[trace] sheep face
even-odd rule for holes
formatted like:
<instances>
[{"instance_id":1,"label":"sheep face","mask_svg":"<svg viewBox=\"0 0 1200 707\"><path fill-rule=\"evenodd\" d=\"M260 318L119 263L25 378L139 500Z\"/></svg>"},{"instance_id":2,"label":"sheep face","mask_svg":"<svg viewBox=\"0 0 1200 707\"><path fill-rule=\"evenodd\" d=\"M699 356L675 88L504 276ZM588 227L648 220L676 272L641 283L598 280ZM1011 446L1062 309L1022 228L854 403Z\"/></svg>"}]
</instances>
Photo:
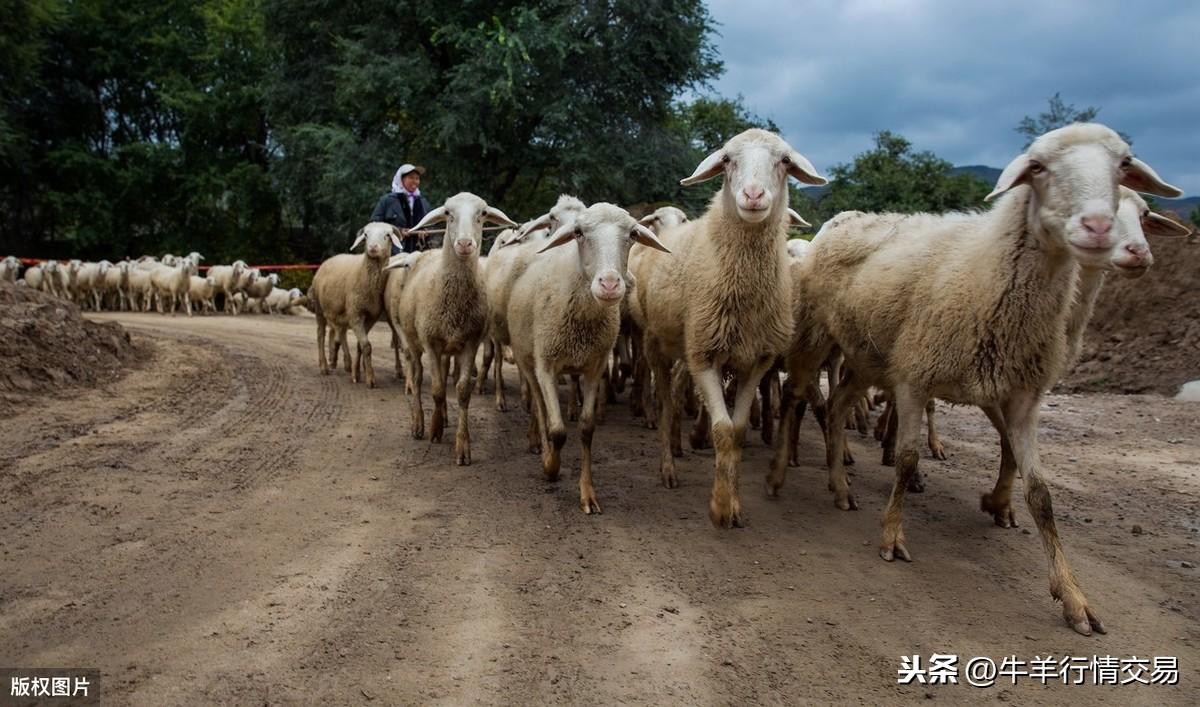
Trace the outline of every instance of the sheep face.
<instances>
[{"instance_id":1,"label":"sheep face","mask_svg":"<svg viewBox=\"0 0 1200 707\"><path fill-rule=\"evenodd\" d=\"M820 176L809 160L799 153L778 135L761 129L750 129L732 138L722 147L705 158L691 176L680 181L685 186L702 182L721 174L725 175L721 196L726 208L734 208L739 218L748 223L761 223L781 207L785 209L788 199L787 176L792 175L805 184L822 185L828 181Z\"/></svg>"},{"instance_id":2,"label":"sheep face","mask_svg":"<svg viewBox=\"0 0 1200 707\"><path fill-rule=\"evenodd\" d=\"M1115 228L1118 232L1120 239L1113 253L1111 264L1121 276L1132 279L1142 276L1154 262L1146 234L1184 236L1190 233L1188 228L1150 210L1144 199L1130 189L1121 187Z\"/></svg>"},{"instance_id":3,"label":"sheep face","mask_svg":"<svg viewBox=\"0 0 1200 707\"><path fill-rule=\"evenodd\" d=\"M462 260L478 256L482 242L483 226L486 221L514 228L518 225L510 219L500 210L490 206L481 198L471 193L463 192L451 197L441 206L428 213L412 230L416 231L434 223L445 222L446 232L443 241L443 250L449 250Z\"/></svg>"},{"instance_id":4,"label":"sheep face","mask_svg":"<svg viewBox=\"0 0 1200 707\"><path fill-rule=\"evenodd\" d=\"M1118 184L1163 196L1177 196L1182 192L1160 179L1151 167L1132 156L1129 146L1112 130L1100 124L1071 124L1049 132L1034 140L1026 153L1017 157L1003 171L989 199L1020 185L1027 185L1032 191L1032 205L1037 223L1085 266L1100 267L1107 265L1120 236L1113 228L1118 206Z\"/></svg>"},{"instance_id":5,"label":"sheep face","mask_svg":"<svg viewBox=\"0 0 1200 707\"><path fill-rule=\"evenodd\" d=\"M617 305L625 295L627 285L625 280L629 251L634 242L656 248L664 252L671 252L658 241L653 232L633 219L624 209L607 203L597 203L585 210L573 223L562 225L539 254L573 240L577 243L579 270L584 279L590 283L590 292L599 303L610 306Z\"/></svg>"},{"instance_id":6,"label":"sheep face","mask_svg":"<svg viewBox=\"0 0 1200 707\"><path fill-rule=\"evenodd\" d=\"M672 206L663 206L640 219L639 223L648 228L657 235L661 235L665 231L688 221L688 217L682 210Z\"/></svg>"},{"instance_id":7,"label":"sheep face","mask_svg":"<svg viewBox=\"0 0 1200 707\"><path fill-rule=\"evenodd\" d=\"M54 260L50 260L43 263L42 268L43 272L47 274L59 274L60 268L58 261Z\"/></svg>"},{"instance_id":8,"label":"sheep face","mask_svg":"<svg viewBox=\"0 0 1200 707\"><path fill-rule=\"evenodd\" d=\"M370 222L358 232L355 240L350 249L353 251L360 243L364 244L364 252L368 258L379 260L385 260L390 257L392 244L401 249L399 230L390 224L382 222ZM277 283L278 278L272 281L272 287Z\"/></svg>"}]
</instances>

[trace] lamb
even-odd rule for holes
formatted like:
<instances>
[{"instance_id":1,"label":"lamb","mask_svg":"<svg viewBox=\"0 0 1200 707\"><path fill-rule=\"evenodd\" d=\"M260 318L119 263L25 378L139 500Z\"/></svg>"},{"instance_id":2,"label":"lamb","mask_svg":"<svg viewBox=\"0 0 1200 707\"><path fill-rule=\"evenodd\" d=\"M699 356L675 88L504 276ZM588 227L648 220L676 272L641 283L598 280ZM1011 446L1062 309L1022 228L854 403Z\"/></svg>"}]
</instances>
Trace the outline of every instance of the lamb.
<instances>
[{"instance_id":1,"label":"lamb","mask_svg":"<svg viewBox=\"0 0 1200 707\"><path fill-rule=\"evenodd\" d=\"M267 312L274 314L281 314L286 313L304 294L297 288L286 290L276 287L265 297L264 304Z\"/></svg>"},{"instance_id":2,"label":"lamb","mask_svg":"<svg viewBox=\"0 0 1200 707\"><path fill-rule=\"evenodd\" d=\"M264 277L260 273L255 280L247 284L244 289L248 298L257 302L255 306L256 311L267 312L264 300L270 295L272 291L278 283L279 278L278 274L273 273Z\"/></svg>"},{"instance_id":3,"label":"lamb","mask_svg":"<svg viewBox=\"0 0 1200 707\"><path fill-rule=\"evenodd\" d=\"M193 275L189 279L189 292L190 300L196 303L202 312L216 312L214 299L216 288L215 278L211 275L204 277Z\"/></svg>"},{"instance_id":4,"label":"lamb","mask_svg":"<svg viewBox=\"0 0 1200 707\"><path fill-rule=\"evenodd\" d=\"M1078 633L1104 632L1103 624L1086 600L1063 553L1036 446L1036 426L1041 396L1062 369L1068 350L1066 330L1082 265L1104 265L1118 240L1113 228L1120 185L1166 197L1181 193L1130 153L1129 147L1113 130L1098 124L1075 124L1044 134L1005 168L988 200L1000 198L990 212L977 214L918 215L843 213L828 222L814 240L802 280L805 299L816 309L817 319L846 357L848 371L831 400L830 447L838 450L844 443L844 421L849 405L870 383L882 383L894 391L898 429L896 477L884 516L880 552L883 560L910 559L901 524L904 493L917 466L920 417L930 397L1000 409L1015 464L1025 483L1025 495L1051 563L1051 595L1062 601L1065 621ZM829 479L840 508L854 507L840 455L832 454Z\"/></svg>"},{"instance_id":5,"label":"lamb","mask_svg":"<svg viewBox=\"0 0 1200 707\"><path fill-rule=\"evenodd\" d=\"M354 250L361 243L365 245L363 255L340 254L325 260L318 269L309 290L310 303L316 316L319 367L322 374L327 375L330 369L326 354L326 326L333 326L336 331L354 330L357 340L352 373L352 382L358 383L364 371L367 387L374 387L375 379L368 333L382 312L382 293L385 282L384 265L388 262L391 246L400 247L400 232L392 225L380 222L371 222L359 230L350 249Z\"/></svg>"},{"instance_id":6,"label":"lamb","mask_svg":"<svg viewBox=\"0 0 1200 707\"><path fill-rule=\"evenodd\" d=\"M57 272L50 273L49 269L52 262L57 267L57 261L46 261L40 264L29 266L24 274L24 280L27 286L33 289L46 292L50 292L48 284L57 280Z\"/></svg>"},{"instance_id":7,"label":"lamb","mask_svg":"<svg viewBox=\"0 0 1200 707\"><path fill-rule=\"evenodd\" d=\"M76 284L78 272L82 265L82 261L76 259L72 259L63 267L58 268L58 272L59 276L57 284L57 292L58 296L78 304L79 300L76 290Z\"/></svg>"},{"instance_id":8,"label":"lamb","mask_svg":"<svg viewBox=\"0 0 1200 707\"><path fill-rule=\"evenodd\" d=\"M560 249L532 259L511 289L506 318L515 360L535 399L529 432L531 449L541 447L544 476L553 481L558 475L566 435L558 402L557 379L563 373L582 376L582 408L579 418L582 446L582 464L579 484L581 509L588 514L601 511L591 479L591 449L595 423L595 407L601 378L619 331L621 303L625 296L628 252L634 242L669 253L649 229L637 223L625 210L605 202L591 205L571 223L562 225L538 251L539 255L575 240L577 247Z\"/></svg>"},{"instance_id":9,"label":"lamb","mask_svg":"<svg viewBox=\"0 0 1200 707\"><path fill-rule=\"evenodd\" d=\"M75 295L81 307L86 308L90 304L98 312L101 308L101 300L106 276L108 271L113 265L107 260L96 263L84 263L77 269L75 284Z\"/></svg>"},{"instance_id":10,"label":"lamb","mask_svg":"<svg viewBox=\"0 0 1200 707\"><path fill-rule=\"evenodd\" d=\"M177 306L177 302L181 300L187 316L192 317L190 290L190 262L185 259L174 258L175 265L165 265L165 261L149 272L153 295L159 300L157 308L160 314L167 311L174 316Z\"/></svg>"},{"instance_id":11,"label":"lamb","mask_svg":"<svg viewBox=\"0 0 1200 707\"><path fill-rule=\"evenodd\" d=\"M129 273L132 267L131 261L123 260L113 265L106 273L104 280L104 295L106 302L106 307L115 311L125 311L129 309L127 294Z\"/></svg>"},{"instance_id":12,"label":"lamb","mask_svg":"<svg viewBox=\"0 0 1200 707\"><path fill-rule=\"evenodd\" d=\"M209 268L208 275L214 278L215 288L224 295L223 310L227 313L237 314L238 310L233 295L237 291L243 272L249 268L244 260L236 260L230 265L217 265Z\"/></svg>"},{"instance_id":13,"label":"lamb","mask_svg":"<svg viewBox=\"0 0 1200 707\"><path fill-rule=\"evenodd\" d=\"M786 249L788 175L815 186L826 183L809 161L777 135L754 128L738 135L707 157L681 185L692 185L723 174L725 181L703 217L665 232L660 238L668 248L679 241L688 244L674 257L649 252L642 272L638 272L636 294L645 317L644 348L657 381L669 380L672 360L684 360L710 414L712 438L716 449L715 477L709 504L710 521L721 527L742 526L738 483L740 456L750 409L760 378L791 343L791 280ZM662 446L660 472L664 485L674 488L676 481L671 440L672 411L667 386L658 385L659 431ZM731 416L725 402L723 376L727 370L733 374L737 392Z\"/></svg>"},{"instance_id":14,"label":"lamb","mask_svg":"<svg viewBox=\"0 0 1200 707\"><path fill-rule=\"evenodd\" d=\"M573 196L561 195L549 212L523 225L516 230L504 230L497 238L492 248L489 267L485 274L485 285L488 308L488 331L495 353L493 357L494 373L494 398L497 411L507 410L503 378L503 347L510 345L507 323L507 305L512 286L524 271L532 257L541 246L542 237L574 221L586 208L582 201Z\"/></svg>"},{"instance_id":15,"label":"lamb","mask_svg":"<svg viewBox=\"0 0 1200 707\"><path fill-rule=\"evenodd\" d=\"M15 283L20 272L21 265L19 259L11 255L4 258L0 263L0 281Z\"/></svg>"},{"instance_id":16,"label":"lamb","mask_svg":"<svg viewBox=\"0 0 1200 707\"><path fill-rule=\"evenodd\" d=\"M147 312L151 309L154 293L154 287L151 277L151 270L144 267L138 263L130 267L127 278L127 297L131 310ZM158 267L158 263L154 263L153 267Z\"/></svg>"},{"instance_id":17,"label":"lamb","mask_svg":"<svg viewBox=\"0 0 1200 707\"><path fill-rule=\"evenodd\" d=\"M517 225L502 212L473 194L463 192L451 197L441 206L428 213L412 230L419 230L435 223L446 222L446 230L440 254L431 252L420 258L407 276L407 282L401 293L399 307L400 336L407 355L407 377L413 389L412 437L419 439L425 434L422 404L422 354L428 350L432 356L432 391L434 402L430 438L434 443L442 439L446 415L446 380L451 356L457 358L460 372L456 385L459 411L455 445L455 461L460 465L471 464L468 412L472 389L470 373L479 344L486 330L487 303L478 262L484 221L512 227Z\"/></svg>"}]
</instances>

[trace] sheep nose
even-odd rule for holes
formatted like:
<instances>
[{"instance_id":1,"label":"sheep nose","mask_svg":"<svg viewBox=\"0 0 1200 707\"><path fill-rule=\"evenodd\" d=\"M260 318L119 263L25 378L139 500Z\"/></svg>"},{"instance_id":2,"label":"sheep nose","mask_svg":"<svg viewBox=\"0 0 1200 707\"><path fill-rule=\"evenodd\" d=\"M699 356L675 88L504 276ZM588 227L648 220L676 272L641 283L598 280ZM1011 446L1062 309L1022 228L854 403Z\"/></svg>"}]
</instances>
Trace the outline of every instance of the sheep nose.
<instances>
[{"instance_id":1,"label":"sheep nose","mask_svg":"<svg viewBox=\"0 0 1200 707\"><path fill-rule=\"evenodd\" d=\"M762 198L765 193L765 189L761 186L757 185L752 185L743 188L742 193L747 199L753 202Z\"/></svg>"},{"instance_id":2,"label":"sheep nose","mask_svg":"<svg viewBox=\"0 0 1200 707\"><path fill-rule=\"evenodd\" d=\"M1098 237L1102 237L1108 234L1111 230L1113 223L1113 219L1109 216L1084 216L1081 220L1083 227L1091 234Z\"/></svg>"},{"instance_id":3,"label":"sheep nose","mask_svg":"<svg viewBox=\"0 0 1200 707\"><path fill-rule=\"evenodd\" d=\"M621 278L615 273L606 273L599 278L599 283L603 291L607 293L613 293L619 290L621 283Z\"/></svg>"}]
</instances>

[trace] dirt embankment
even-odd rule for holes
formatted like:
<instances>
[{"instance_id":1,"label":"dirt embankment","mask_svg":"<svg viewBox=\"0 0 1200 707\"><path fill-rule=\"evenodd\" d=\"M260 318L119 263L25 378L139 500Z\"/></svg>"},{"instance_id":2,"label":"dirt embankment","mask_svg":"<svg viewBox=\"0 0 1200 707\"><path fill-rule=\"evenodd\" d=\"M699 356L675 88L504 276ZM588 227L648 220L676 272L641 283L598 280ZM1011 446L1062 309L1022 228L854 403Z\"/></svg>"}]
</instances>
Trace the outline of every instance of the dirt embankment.
<instances>
[{"instance_id":1,"label":"dirt embankment","mask_svg":"<svg viewBox=\"0 0 1200 707\"><path fill-rule=\"evenodd\" d=\"M31 393L67 386L94 386L118 378L128 366L144 359L148 353L133 342L124 327L114 322L93 322L83 318L78 307L72 303L28 288L0 283L0 399L10 401Z\"/></svg>"},{"instance_id":2,"label":"dirt embankment","mask_svg":"<svg viewBox=\"0 0 1200 707\"><path fill-rule=\"evenodd\" d=\"M1144 277L1132 281L1109 275L1099 299L1086 335L1079 362L1063 381L1062 387L1071 391L1103 391L1175 395L1183 383L1200 378L1200 240L1195 233L1187 238L1156 238L1151 242L1156 262Z\"/></svg>"}]
</instances>

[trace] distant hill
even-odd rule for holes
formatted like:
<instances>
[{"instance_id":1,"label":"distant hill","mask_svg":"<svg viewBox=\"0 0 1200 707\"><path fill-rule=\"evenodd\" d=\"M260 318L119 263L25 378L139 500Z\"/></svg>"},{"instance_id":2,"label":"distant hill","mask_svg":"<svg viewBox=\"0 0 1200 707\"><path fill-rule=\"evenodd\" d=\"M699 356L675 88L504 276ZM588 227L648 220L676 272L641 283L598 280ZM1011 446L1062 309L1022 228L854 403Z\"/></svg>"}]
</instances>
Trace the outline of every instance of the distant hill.
<instances>
[{"instance_id":1,"label":"distant hill","mask_svg":"<svg viewBox=\"0 0 1200 707\"><path fill-rule=\"evenodd\" d=\"M1153 202L1159 211L1172 211L1187 222L1193 210L1200 208L1200 196L1191 196L1178 199L1153 198ZM991 185L997 181L1002 171L998 168L981 165L954 166L951 171L951 175L970 174ZM828 192L829 186L804 188L805 193L812 199L817 202Z\"/></svg>"}]
</instances>

